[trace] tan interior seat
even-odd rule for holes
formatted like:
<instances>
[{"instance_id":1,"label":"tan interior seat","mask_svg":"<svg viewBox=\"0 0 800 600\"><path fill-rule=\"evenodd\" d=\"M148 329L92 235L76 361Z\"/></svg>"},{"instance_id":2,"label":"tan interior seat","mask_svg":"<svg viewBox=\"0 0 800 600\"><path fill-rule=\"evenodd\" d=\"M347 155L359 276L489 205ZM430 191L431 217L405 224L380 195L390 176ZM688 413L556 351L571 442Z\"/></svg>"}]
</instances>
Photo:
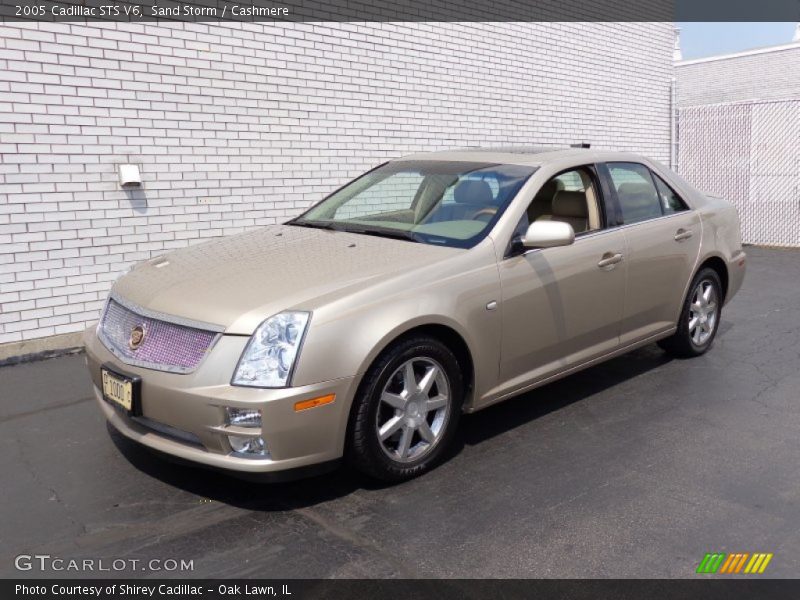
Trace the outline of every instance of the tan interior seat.
<instances>
[{"instance_id":1,"label":"tan interior seat","mask_svg":"<svg viewBox=\"0 0 800 600\"><path fill-rule=\"evenodd\" d=\"M589 226L589 215L586 194L582 191L572 191L558 190L552 202L551 213L542 215L535 220L540 221L555 221L567 223L571 225L576 234L587 231Z\"/></svg>"},{"instance_id":2,"label":"tan interior seat","mask_svg":"<svg viewBox=\"0 0 800 600\"><path fill-rule=\"evenodd\" d=\"M553 200L557 192L564 189L564 185L562 181L556 178L547 181L540 189L529 206L527 212L528 218L530 222L534 222L539 217L544 214L550 214Z\"/></svg>"},{"instance_id":3,"label":"tan interior seat","mask_svg":"<svg viewBox=\"0 0 800 600\"><path fill-rule=\"evenodd\" d=\"M474 218L477 213L484 209L495 208L491 187L484 180L462 180L454 187L453 203L441 204L425 219L428 223L460 220L466 220Z\"/></svg>"}]
</instances>

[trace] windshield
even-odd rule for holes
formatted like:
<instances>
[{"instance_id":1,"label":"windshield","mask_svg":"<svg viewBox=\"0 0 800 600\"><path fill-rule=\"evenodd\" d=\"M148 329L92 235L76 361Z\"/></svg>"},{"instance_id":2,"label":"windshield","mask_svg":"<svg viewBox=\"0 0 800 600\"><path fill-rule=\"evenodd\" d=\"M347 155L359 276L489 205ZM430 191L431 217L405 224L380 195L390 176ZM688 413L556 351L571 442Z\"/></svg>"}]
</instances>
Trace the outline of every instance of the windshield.
<instances>
[{"instance_id":1,"label":"windshield","mask_svg":"<svg viewBox=\"0 0 800 600\"><path fill-rule=\"evenodd\" d=\"M445 161L399 161L385 164L356 179L289 223L293 225L332 229L453 247L470 248L483 239L525 182L537 168L527 166Z\"/></svg>"}]
</instances>

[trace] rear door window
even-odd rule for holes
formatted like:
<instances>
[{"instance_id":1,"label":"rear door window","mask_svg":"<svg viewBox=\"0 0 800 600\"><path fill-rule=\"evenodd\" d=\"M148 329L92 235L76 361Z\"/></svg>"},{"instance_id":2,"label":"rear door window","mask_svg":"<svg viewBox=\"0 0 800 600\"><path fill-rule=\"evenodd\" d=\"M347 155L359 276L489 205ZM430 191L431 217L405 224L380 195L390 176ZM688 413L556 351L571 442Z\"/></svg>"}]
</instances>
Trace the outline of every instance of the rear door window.
<instances>
[{"instance_id":1,"label":"rear door window","mask_svg":"<svg viewBox=\"0 0 800 600\"><path fill-rule=\"evenodd\" d=\"M631 224L659 217L663 215L661 198L655 186L650 170L644 165L637 163L620 163L607 163L612 183L616 191L621 211L623 224Z\"/></svg>"}]
</instances>

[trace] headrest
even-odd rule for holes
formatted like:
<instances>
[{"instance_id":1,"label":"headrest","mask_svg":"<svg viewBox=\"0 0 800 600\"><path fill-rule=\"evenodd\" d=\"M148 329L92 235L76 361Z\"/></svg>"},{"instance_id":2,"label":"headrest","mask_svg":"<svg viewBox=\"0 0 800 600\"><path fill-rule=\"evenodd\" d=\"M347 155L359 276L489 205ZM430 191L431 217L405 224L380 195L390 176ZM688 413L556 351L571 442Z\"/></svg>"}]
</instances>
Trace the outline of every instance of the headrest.
<instances>
[{"instance_id":1,"label":"headrest","mask_svg":"<svg viewBox=\"0 0 800 600\"><path fill-rule=\"evenodd\" d=\"M539 190L536 195L537 197L546 198L552 200L557 192L560 190L563 190L563 182L558 179L550 179Z\"/></svg>"},{"instance_id":2,"label":"headrest","mask_svg":"<svg viewBox=\"0 0 800 600\"><path fill-rule=\"evenodd\" d=\"M588 218L588 213L587 202L585 193L581 191L569 191L561 190L556 193L552 203L552 212L553 216L581 218Z\"/></svg>"},{"instance_id":3,"label":"headrest","mask_svg":"<svg viewBox=\"0 0 800 600\"><path fill-rule=\"evenodd\" d=\"M485 206L493 204L493 196L490 186L483 180L468 180L463 180L457 184L454 190L454 199L456 203L477 206Z\"/></svg>"}]
</instances>

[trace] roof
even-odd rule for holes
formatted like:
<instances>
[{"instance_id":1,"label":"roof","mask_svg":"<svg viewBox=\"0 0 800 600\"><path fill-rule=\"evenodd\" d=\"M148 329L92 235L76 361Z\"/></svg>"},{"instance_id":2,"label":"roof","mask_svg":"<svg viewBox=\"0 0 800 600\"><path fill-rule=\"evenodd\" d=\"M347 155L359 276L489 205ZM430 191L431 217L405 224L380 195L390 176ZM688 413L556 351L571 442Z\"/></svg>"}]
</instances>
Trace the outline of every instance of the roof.
<instances>
[{"instance_id":1,"label":"roof","mask_svg":"<svg viewBox=\"0 0 800 600\"><path fill-rule=\"evenodd\" d=\"M583 156L588 161L629 160L639 160L637 156L630 153L580 148L536 147L505 146L485 148L478 147L420 153L404 156L395 160L443 160L463 162L488 162L502 164L513 164L533 166L539 166L548 162Z\"/></svg>"}]
</instances>

